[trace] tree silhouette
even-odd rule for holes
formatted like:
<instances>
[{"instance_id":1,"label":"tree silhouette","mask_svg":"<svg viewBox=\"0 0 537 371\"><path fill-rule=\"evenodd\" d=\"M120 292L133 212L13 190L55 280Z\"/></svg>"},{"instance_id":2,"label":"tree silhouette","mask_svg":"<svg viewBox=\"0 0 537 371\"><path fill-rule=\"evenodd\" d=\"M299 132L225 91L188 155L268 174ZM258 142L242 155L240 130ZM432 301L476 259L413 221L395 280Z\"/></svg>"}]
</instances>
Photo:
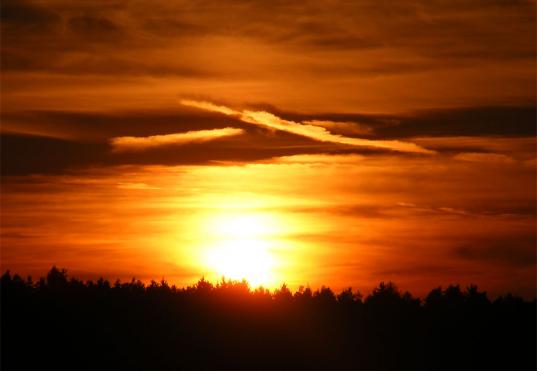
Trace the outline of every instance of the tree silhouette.
<instances>
[{"instance_id":1,"label":"tree silhouette","mask_svg":"<svg viewBox=\"0 0 537 371\"><path fill-rule=\"evenodd\" d=\"M473 284L463 290L457 285L433 288L422 302L407 292L402 293L393 282L382 282L366 297L348 288L337 294L326 286L313 291L308 287L301 287L293 293L286 284L272 292L262 287L252 289L246 281L222 280L214 284L202 278L193 286L178 289L163 279L146 284L133 278L130 282L116 281L112 284L104 278L85 282L68 276L66 270L53 267L46 276L35 282L29 277L24 279L7 271L0 278L2 334L1 349L1 370L53 369L168 370L446 370L535 369L536 302L506 294L492 301Z\"/></svg>"}]
</instances>

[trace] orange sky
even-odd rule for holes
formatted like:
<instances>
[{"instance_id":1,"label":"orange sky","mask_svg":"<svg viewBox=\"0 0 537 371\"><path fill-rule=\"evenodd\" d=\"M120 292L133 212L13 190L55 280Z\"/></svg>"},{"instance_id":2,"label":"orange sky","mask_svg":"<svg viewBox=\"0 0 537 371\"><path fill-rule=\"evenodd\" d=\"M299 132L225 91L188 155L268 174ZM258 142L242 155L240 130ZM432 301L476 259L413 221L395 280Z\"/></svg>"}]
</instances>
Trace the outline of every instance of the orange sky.
<instances>
[{"instance_id":1,"label":"orange sky","mask_svg":"<svg viewBox=\"0 0 537 371\"><path fill-rule=\"evenodd\" d=\"M417 294L440 284L474 282L495 293L511 291L531 297L535 292L536 152L535 1L416 1L383 3L371 0L269 1L122 1L93 2L4 0L2 4L1 74L2 198L2 268L37 276L56 263L83 277L166 278L181 285L191 283L201 276L244 275L259 283L324 284L339 288L350 285L367 291L381 280L392 280Z\"/></svg>"}]
</instances>

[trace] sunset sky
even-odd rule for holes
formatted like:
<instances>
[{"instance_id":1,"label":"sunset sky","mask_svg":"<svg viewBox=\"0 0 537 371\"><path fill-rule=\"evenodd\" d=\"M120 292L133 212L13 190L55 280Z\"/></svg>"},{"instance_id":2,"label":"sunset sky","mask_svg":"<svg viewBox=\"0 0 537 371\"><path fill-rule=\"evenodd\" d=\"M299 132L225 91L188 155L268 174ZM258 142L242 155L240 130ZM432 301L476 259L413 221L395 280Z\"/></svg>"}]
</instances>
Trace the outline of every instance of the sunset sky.
<instances>
[{"instance_id":1,"label":"sunset sky","mask_svg":"<svg viewBox=\"0 0 537 371\"><path fill-rule=\"evenodd\" d=\"M132 1L2 0L1 75L1 261L2 269L40 277L54 264L81 278L164 279L181 286L194 283L201 277L247 279L254 285L327 285L337 290L350 286L368 293L378 282L390 280L420 296L437 285L476 283L493 295L510 292L534 298L536 289L536 2L529 0L412 0L408 1L346 0L291 1L269 0Z\"/></svg>"}]
</instances>

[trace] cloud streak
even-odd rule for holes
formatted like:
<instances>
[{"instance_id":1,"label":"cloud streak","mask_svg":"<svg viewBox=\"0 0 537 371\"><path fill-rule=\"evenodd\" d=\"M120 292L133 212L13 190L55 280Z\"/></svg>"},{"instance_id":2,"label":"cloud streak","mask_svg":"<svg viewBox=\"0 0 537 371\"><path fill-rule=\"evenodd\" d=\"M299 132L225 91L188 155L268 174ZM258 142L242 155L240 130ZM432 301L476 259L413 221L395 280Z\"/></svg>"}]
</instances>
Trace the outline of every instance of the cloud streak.
<instances>
[{"instance_id":1,"label":"cloud streak","mask_svg":"<svg viewBox=\"0 0 537 371\"><path fill-rule=\"evenodd\" d=\"M463 161L484 163L495 164L512 164L516 162L512 157L503 154L491 153L482 153L465 152L457 154L454 158L456 160Z\"/></svg>"},{"instance_id":2,"label":"cloud streak","mask_svg":"<svg viewBox=\"0 0 537 371\"><path fill-rule=\"evenodd\" d=\"M180 133L142 137L126 136L112 138L110 143L114 152L141 151L158 147L174 145L182 145L190 143L197 143L211 141L231 136L241 135L244 131L238 128L226 127L227 128L205 130L191 131Z\"/></svg>"},{"instance_id":3,"label":"cloud streak","mask_svg":"<svg viewBox=\"0 0 537 371\"><path fill-rule=\"evenodd\" d=\"M345 133L359 135L370 135L373 133L373 129L366 125L360 124L353 122L342 122L327 120L311 120L302 122L305 124L323 127L327 129L338 131Z\"/></svg>"},{"instance_id":4,"label":"cloud streak","mask_svg":"<svg viewBox=\"0 0 537 371\"><path fill-rule=\"evenodd\" d=\"M331 133L325 127L292 121L283 119L269 112L261 111L244 110L240 111L224 106L214 104L210 102L191 100L182 100L179 102L183 105L230 116L234 116L243 122L276 130L283 131L312 139L318 141L322 142L342 144L357 147L363 147L378 148L401 152L428 154L434 154L435 152L417 145L413 143L396 140L374 140L351 137Z\"/></svg>"}]
</instances>

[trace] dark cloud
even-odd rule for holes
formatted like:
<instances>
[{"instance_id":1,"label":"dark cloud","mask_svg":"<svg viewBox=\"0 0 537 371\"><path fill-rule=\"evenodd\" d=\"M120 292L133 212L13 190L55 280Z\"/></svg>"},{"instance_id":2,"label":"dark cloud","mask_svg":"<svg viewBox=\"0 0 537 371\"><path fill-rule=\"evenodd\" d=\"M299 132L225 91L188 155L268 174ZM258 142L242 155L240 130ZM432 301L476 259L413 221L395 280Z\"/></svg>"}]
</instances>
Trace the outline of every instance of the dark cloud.
<instances>
[{"instance_id":1,"label":"dark cloud","mask_svg":"<svg viewBox=\"0 0 537 371\"><path fill-rule=\"evenodd\" d=\"M248 127L238 120L211 113L176 109L174 110L157 110L110 112L83 112L61 111L46 111L8 112L3 114L4 129L11 127L35 127L47 129L52 133L63 133L69 137L76 137L82 140L93 141L102 141L117 136L144 136L175 133L181 131L221 128L230 126L239 127Z\"/></svg>"},{"instance_id":2,"label":"dark cloud","mask_svg":"<svg viewBox=\"0 0 537 371\"><path fill-rule=\"evenodd\" d=\"M346 50L356 50L376 48L380 47L384 44L375 39L363 36L351 28L347 28L335 22L327 22L313 13L308 16L298 18L295 20L287 20L288 27L282 29L262 28L260 27L249 30L255 35L269 41L295 47L304 47L311 50L319 49L330 51L345 49Z\"/></svg>"},{"instance_id":3,"label":"dark cloud","mask_svg":"<svg viewBox=\"0 0 537 371\"><path fill-rule=\"evenodd\" d=\"M63 19L60 13L46 6L33 3L34 2L19 0L1 1L0 10L1 27L2 37L0 40L1 44L2 60L2 68L4 68L4 59L7 54L11 61L8 61L8 66L13 66L13 56L17 56L26 60L24 63L27 67L35 65L39 59L44 57L43 51L47 49L51 51L57 48L59 43L58 36L61 34L63 26Z\"/></svg>"},{"instance_id":4,"label":"dark cloud","mask_svg":"<svg viewBox=\"0 0 537 371\"><path fill-rule=\"evenodd\" d=\"M438 15L438 9L429 7L425 16L409 18L409 22L402 22L394 26L391 33L396 38L392 41L395 46L407 48L420 54L436 59L449 59L450 64L457 60L463 65L473 60L486 58L505 59L532 59L535 53L535 28L534 19L525 16L515 7L502 10L489 6L481 8L481 12L474 10L469 12L460 8L455 8L451 10L455 14ZM533 7L529 4L521 4L519 8L531 12ZM518 19L518 23L514 23L513 19ZM519 37L513 37L517 32ZM505 27L498 27L499 23ZM510 31L505 32L506 28Z\"/></svg>"},{"instance_id":5,"label":"dark cloud","mask_svg":"<svg viewBox=\"0 0 537 371\"><path fill-rule=\"evenodd\" d=\"M309 151L319 152L325 146L285 133L277 135L268 135L257 130L251 130L239 137L223 138L213 142L185 144L186 145L161 147L141 152L113 153L109 140L102 139L92 141L82 140L69 140L38 136L5 134L0 136L1 158L1 171L3 175L47 174L51 173L56 174L89 167L100 166L109 166L130 164L153 165L198 165L214 163L235 162L250 162L285 155L291 155L303 153Z\"/></svg>"},{"instance_id":6,"label":"dark cloud","mask_svg":"<svg viewBox=\"0 0 537 371\"><path fill-rule=\"evenodd\" d=\"M148 63L143 60L122 58L113 56L98 54L84 54L65 59L60 54L49 52L47 58L40 59L36 59L26 53L5 51L2 56L2 68L4 71L35 72L52 72L58 74L76 77L82 73L89 75L109 75L125 77L164 76L199 78L216 77L218 74L193 66L177 64L162 64ZM94 41L102 38L99 36L90 36Z\"/></svg>"},{"instance_id":7,"label":"dark cloud","mask_svg":"<svg viewBox=\"0 0 537 371\"><path fill-rule=\"evenodd\" d=\"M376 129L376 135L387 138L400 138L418 136L489 136L493 135L516 136L535 136L537 132L536 124L537 116L537 108L533 106L520 106L510 107L500 106L498 107L474 107L444 110L435 110L418 113L412 117L401 117L397 125L387 126Z\"/></svg>"},{"instance_id":8,"label":"dark cloud","mask_svg":"<svg viewBox=\"0 0 537 371\"><path fill-rule=\"evenodd\" d=\"M505 265L518 267L535 266L537 255L536 248L537 240L535 236L530 235L526 237L515 236L501 241L482 241L472 245L463 245L455 248L454 252L455 256L463 259L472 261L476 260L481 262Z\"/></svg>"},{"instance_id":9,"label":"dark cloud","mask_svg":"<svg viewBox=\"0 0 537 371\"><path fill-rule=\"evenodd\" d=\"M196 37L208 34L210 30L207 25L201 25L168 16L156 17L149 16L148 18L142 21L142 27L147 31L154 35L163 37L174 38Z\"/></svg>"},{"instance_id":10,"label":"dark cloud","mask_svg":"<svg viewBox=\"0 0 537 371\"><path fill-rule=\"evenodd\" d=\"M446 206L439 206L421 205L406 203L382 204L353 204L332 206L314 207L300 207L290 208L286 210L290 212L305 213L327 213L333 215L340 215L371 219L401 219L401 215L409 216L433 218L439 218L450 216L462 220L466 219L471 220L478 218L493 218L516 217L522 218L533 217L537 216L537 207L534 205L529 205L525 199L520 201L510 199L508 204L494 203L488 203L480 207L476 206L468 207L464 209Z\"/></svg>"},{"instance_id":11,"label":"dark cloud","mask_svg":"<svg viewBox=\"0 0 537 371\"><path fill-rule=\"evenodd\" d=\"M4 174L43 172L58 172L64 169L95 165L140 164L170 164L207 163L211 161L256 161L282 156L313 153L344 154L356 153L372 155L386 152L379 149L357 148L318 142L291 133L275 132L245 123L236 118L215 113L181 107L174 110L161 110L97 112L43 111L4 112L2 116L2 170ZM423 116L401 117L383 115L327 114L308 115L275 111L277 115L299 122L314 120L331 120L337 122L345 122L347 126L331 126L329 130L346 135L359 137L399 139L432 136L431 143L424 141L425 148L433 148L442 153L504 153L509 156L520 154L522 161L535 155L535 142L519 139L490 140L482 141L479 137L487 138L491 135L515 135L532 137L535 132L535 110L529 107L479 107L477 108L425 112ZM235 138L228 138L209 143L188 145L181 148L155 149L143 154L111 154L109 144L110 138L127 136L142 137L181 133L196 130L222 129L227 127L243 129L247 135ZM345 132L353 123L373 128L372 133L358 134ZM440 140L442 136L452 137L445 143ZM467 136L466 140L456 140L456 136Z\"/></svg>"},{"instance_id":12,"label":"dark cloud","mask_svg":"<svg viewBox=\"0 0 537 371\"><path fill-rule=\"evenodd\" d=\"M146 59L146 51L172 47L180 50L189 45L196 45L208 37L241 40L245 39L284 49L292 54L383 50L387 53L421 56L423 60L406 63L394 55L375 59L373 64L354 66L353 75L410 73L455 66L474 66L477 61L490 59L501 60L533 60L536 51L535 26L535 3L530 1L513 1L508 4L496 1L483 3L471 1L414 1L402 3L366 1L328 3L304 1L289 3L257 1L212 1L191 3L158 1L149 3L120 1L107 3L49 1L45 2L7 0L2 2L2 53L11 53L8 66L14 66L18 55L25 67L36 66L38 71L49 65L38 61L44 57L52 62L68 56L73 50L91 56L97 48L104 48L115 57L102 58L107 61L122 60L137 64L131 59L117 54L136 53L139 59ZM89 65L80 64L77 73L116 74L119 69L92 69ZM315 62L309 62L301 69L314 71L320 68ZM162 61L154 59L154 71L163 65ZM63 72L51 62L49 70L59 73ZM346 70L336 59L330 63ZM355 62L354 56L349 62Z\"/></svg>"},{"instance_id":13,"label":"dark cloud","mask_svg":"<svg viewBox=\"0 0 537 371\"><path fill-rule=\"evenodd\" d=\"M43 6L36 5L31 2L20 0L3 0L0 5L2 24L4 31L30 32L43 31L49 30L61 22L61 17L55 12Z\"/></svg>"},{"instance_id":14,"label":"dark cloud","mask_svg":"<svg viewBox=\"0 0 537 371\"><path fill-rule=\"evenodd\" d=\"M36 173L59 173L64 172L70 169L102 163L104 159L103 155L106 150L106 144L102 143L83 143L51 138L32 136L8 135L0 135L1 165L1 171L3 175L20 175Z\"/></svg>"},{"instance_id":15,"label":"dark cloud","mask_svg":"<svg viewBox=\"0 0 537 371\"><path fill-rule=\"evenodd\" d=\"M444 276L459 277L463 275L470 275L474 269L446 263L443 264L439 262L433 263L429 262L425 264L422 262L413 262L413 264L407 264L403 266L390 266L381 268L372 272L376 276L378 276L380 280L386 279L388 277L398 276L398 278L414 278L417 272L419 272L420 278L427 277L429 280L431 277Z\"/></svg>"},{"instance_id":16,"label":"dark cloud","mask_svg":"<svg viewBox=\"0 0 537 371\"><path fill-rule=\"evenodd\" d=\"M98 39L105 40L109 42L122 34L120 27L110 20L104 17L87 15L71 17L68 22L71 30L85 39Z\"/></svg>"}]
</instances>

